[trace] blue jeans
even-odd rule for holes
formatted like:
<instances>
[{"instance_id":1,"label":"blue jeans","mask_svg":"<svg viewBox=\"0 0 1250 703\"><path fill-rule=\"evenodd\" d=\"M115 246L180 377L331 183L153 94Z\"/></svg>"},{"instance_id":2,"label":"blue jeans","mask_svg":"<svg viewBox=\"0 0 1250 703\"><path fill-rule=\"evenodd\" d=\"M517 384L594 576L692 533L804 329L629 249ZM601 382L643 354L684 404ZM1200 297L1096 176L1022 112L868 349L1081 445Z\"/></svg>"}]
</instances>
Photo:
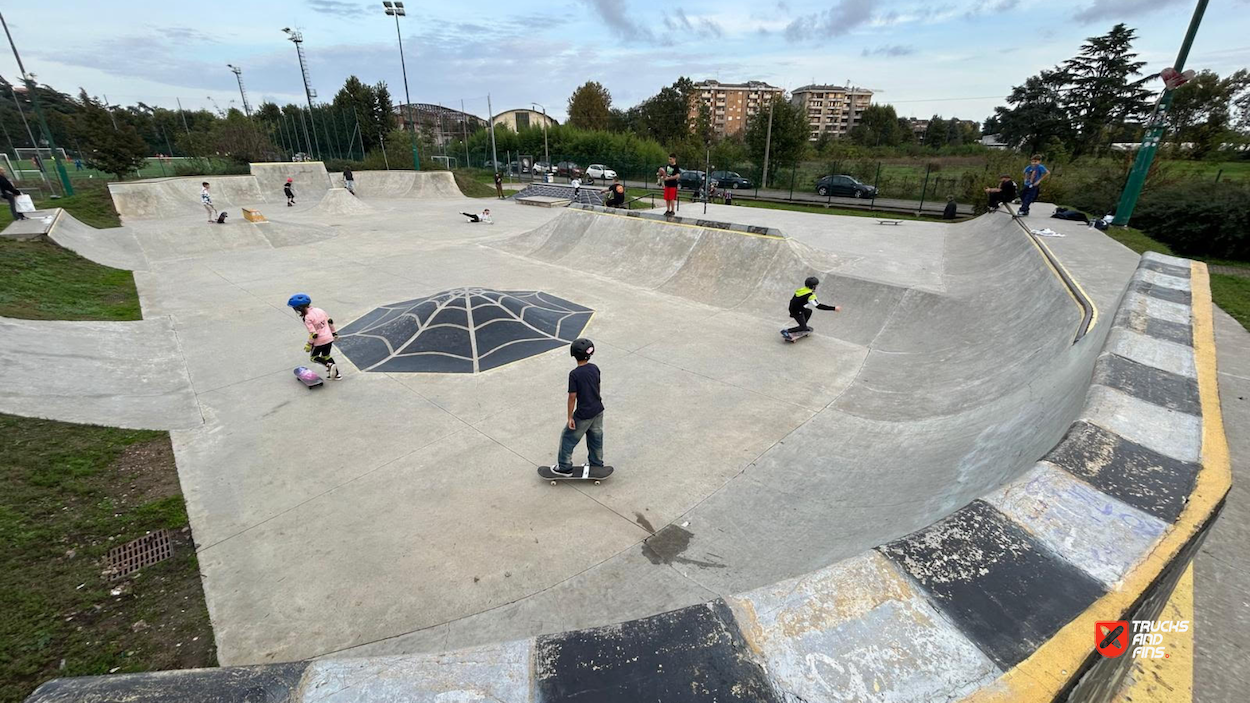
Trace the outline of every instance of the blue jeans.
<instances>
[{"instance_id":1,"label":"blue jeans","mask_svg":"<svg viewBox=\"0 0 1250 703\"><path fill-rule=\"evenodd\" d=\"M563 429L561 437L558 462L560 468L568 469L572 466L571 457L573 450L579 443L584 435L586 436L589 456L589 465L594 466L604 466L602 454L603 446L603 412L592 418L583 420L575 420L576 429L570 430L566 423Z\"/></svg>"},{"instance_id":2,"label":"blue jeans","mask_svg":"<svg viewBox=\"0 0 1250 703\"><path fill-rule=\"evenodd\" d=\"M1031 204L1036 201L1039 195L1040 186L1033 186L1031 187L1025 187L1021 195L1021 205L1018 214L1027 215Z\"/></svg>"}]
</instances>

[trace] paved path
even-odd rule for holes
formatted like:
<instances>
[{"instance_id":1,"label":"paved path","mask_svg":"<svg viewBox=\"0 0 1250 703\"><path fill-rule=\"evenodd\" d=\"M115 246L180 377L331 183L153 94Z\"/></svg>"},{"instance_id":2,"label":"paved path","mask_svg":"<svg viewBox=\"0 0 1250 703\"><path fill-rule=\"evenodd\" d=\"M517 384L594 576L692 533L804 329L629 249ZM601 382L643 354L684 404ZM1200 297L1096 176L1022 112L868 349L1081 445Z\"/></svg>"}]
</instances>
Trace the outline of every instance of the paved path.
<instances>
[{"instance_id":1,"label":"paved path","mask_svg":"<svg viewBox=\"0 0 1250 703\"><path fill-rule=\"evenodd\" d=\"M1250 427L1250 333L1226 313L1217 310L1215 322L1219 371L1219 388L1232 464L1233 484L1222 514L1195 559L1193 596L1195 613L1194 633L1195 645L1194 699L1200 703L1223 703L1245 700L1247 683L1250 679L1250 549Z\"/></svg>"}]
</instances>

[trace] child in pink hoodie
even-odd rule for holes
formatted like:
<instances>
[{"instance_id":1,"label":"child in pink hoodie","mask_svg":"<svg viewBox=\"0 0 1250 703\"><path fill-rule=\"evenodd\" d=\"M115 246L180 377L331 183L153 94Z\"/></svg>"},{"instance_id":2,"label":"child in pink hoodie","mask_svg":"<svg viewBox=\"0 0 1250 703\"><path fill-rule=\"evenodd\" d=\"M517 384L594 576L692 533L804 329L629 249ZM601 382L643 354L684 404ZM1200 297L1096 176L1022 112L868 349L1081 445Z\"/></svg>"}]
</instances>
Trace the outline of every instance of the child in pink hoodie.
<instances>
[{"instance_id":1,"label":"child in pink hoodie","mask_svg":"<svg viewBox=\"0 0 1250 703\"><path fill-rule=\"evenodd\" d=\"M333 358L330 354L333 343L338 336L333 320L329 318L326 312L316 307L311 307L311 298L305 294L295 294L288 301L288 306L292 307L300 316L309 332L310 337L305 346L305 351L310 353L311 362L323 364L326 368L327 376L330 380L338 380L342 377Z\"/></svg>"}]
</instances>

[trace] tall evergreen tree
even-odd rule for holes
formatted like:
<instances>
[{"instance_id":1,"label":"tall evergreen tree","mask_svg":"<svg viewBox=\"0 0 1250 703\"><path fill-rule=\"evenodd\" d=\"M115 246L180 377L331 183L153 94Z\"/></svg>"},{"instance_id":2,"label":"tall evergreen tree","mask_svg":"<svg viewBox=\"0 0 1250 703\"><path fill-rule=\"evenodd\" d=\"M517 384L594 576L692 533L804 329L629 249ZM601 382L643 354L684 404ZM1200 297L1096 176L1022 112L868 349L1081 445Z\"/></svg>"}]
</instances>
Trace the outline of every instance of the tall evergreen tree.
<instances>
[{"instance_id":1,"label":"tall evergreen tree","mask_svg":"<svg viewBox=\"0 0 1250 703\"><path fill-rule=\"evenodd\" d=\"M611 114L611 94L603 85L596 81L588 81L576 89L569 98L567 106L568 118L568 125L582 129L602 130L608 127Z\"/></svg>"},{"instance_id":2,"label":"tall evergreen tree","mask_svg":"<svg viewBox=\"0 0 1250 703\"><path fill-rule=\"evenodd\" d=\"M76 131L86 152L83 156L88 166L115 175L120 181L143 166L149 153L149 148L134 126L123 121L114 126L113 121L105 107L88 96L84 90L80 94L81 109L76 118Z\"/></svg>"},{"instance_id":3,"label":"tall evergreen tree","mask_svg":"<svg viewBox=\"0 0 1250 703\"><path fill-rule=\"evenodd\" d=\"M1039 75L1029 77L1023 85L1015 86L1007 99L1008 107L996 107L994 116L986 120L985 133L996 134L1008 145L1032 153L1054 140L1067 145L1075 140L1075 131L1063 104L1063 92L1067 83L1067 75L1059 70L1049 71L1043 70Z\"/></svg>"},{"instance_id":4,"label":"tall evergreen tree","mask_svg":"<svg viewBox=\"0 0 1250 703\"><path fill-rule=\"evenodd\" d=\"M1121 22L1114 26L1107 34L1088 38L1077 55L1063 64L1062 69L1066 79L1063 106L1077 131L1075 149L1077 155L1095 152L1107 142L1107 137L1116 132L1127 122L1139 121L1148 114L1151 92L1144 87L1145 78L1137 78L1146 62L1135 60L1138 55L1131 50L1136 33Z\"/></svg>"}]
</instances>

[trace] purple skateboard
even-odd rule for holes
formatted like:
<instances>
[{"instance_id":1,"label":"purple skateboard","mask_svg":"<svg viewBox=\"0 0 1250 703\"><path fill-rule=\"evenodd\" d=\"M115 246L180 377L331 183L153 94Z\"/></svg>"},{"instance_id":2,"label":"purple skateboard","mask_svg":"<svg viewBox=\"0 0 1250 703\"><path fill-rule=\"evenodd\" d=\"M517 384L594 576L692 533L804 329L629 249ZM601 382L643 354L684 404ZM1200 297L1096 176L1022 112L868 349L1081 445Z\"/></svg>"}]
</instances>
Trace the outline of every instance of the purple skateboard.
<instances>
[{"instance_id":1,"label":"purple skateboard","mask_svg":"<svg viewBox=\"0 0 1250 703\"><path fill-rule=\"evenodd\" d=\"M308 368L303 366L299 366L294 369L294 374L307 388L311 389L324 383L323 379L315 372Z\"/></svg>"}]
</instances>

